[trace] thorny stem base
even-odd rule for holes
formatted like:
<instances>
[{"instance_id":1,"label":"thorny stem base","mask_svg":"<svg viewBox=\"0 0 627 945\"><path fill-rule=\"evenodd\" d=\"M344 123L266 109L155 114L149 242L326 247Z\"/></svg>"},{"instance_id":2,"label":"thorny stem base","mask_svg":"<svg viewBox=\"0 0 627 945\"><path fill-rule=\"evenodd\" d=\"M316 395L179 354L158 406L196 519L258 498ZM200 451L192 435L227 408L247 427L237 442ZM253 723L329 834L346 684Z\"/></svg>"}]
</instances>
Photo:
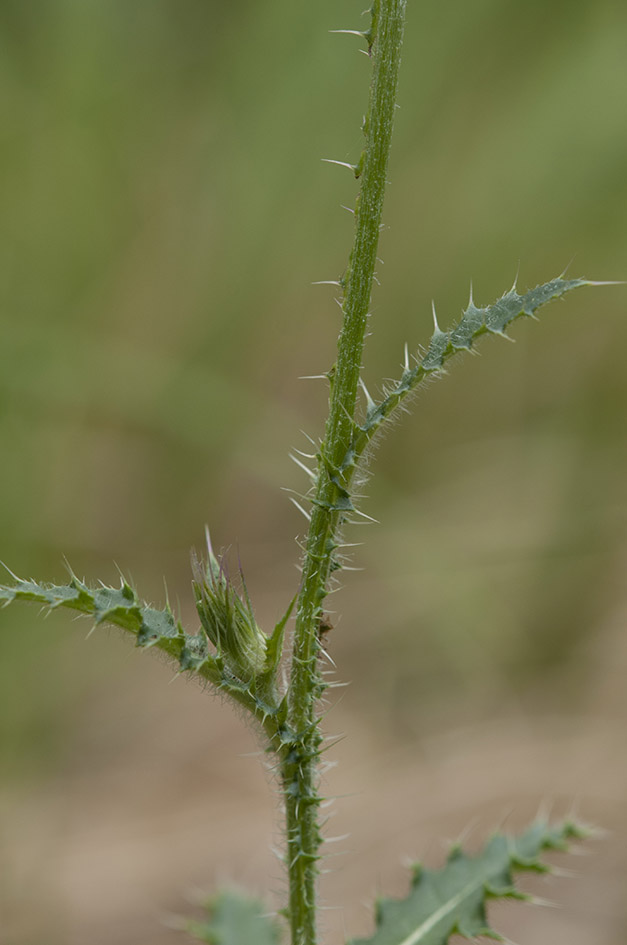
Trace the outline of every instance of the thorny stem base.
<instances>
[{"instance_id":1,"label":"thorny stem base","mask_svg":"<svg viewBox=\"0 0 627 945\"><path fill-rule=\"evenodd\" d=\"M351 450L355 408L379 236L394 113L406 0L373 0L371 30L364 35L374 61L368 111L364 127L366 145L355 172L362 180L355 211L355 238L344 283L343 319L335 368L330 372L331 386L330 408L323 444L319 452L317 484L308 535L296 619L293 656L288 699L288 736L280 754L281 774L285 798L287 829L287 867L289 878L289 917L292 945L316 945L316 887L321 839L318 822L318 770L321 735L315 705L324 688L318 665L318 630L337 548L339 530L351 510L350 488L355 466Z\"/></svg>"}]
</instances>

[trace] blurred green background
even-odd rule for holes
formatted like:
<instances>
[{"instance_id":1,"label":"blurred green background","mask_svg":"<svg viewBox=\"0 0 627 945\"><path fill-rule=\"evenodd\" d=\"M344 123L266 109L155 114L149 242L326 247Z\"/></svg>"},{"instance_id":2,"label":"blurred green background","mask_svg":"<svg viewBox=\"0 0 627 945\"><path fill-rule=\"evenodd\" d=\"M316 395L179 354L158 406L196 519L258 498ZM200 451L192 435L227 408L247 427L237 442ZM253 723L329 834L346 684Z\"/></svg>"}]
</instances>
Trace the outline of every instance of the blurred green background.
<instances>
[{"instance_id":1,"label":"blurred green background","mask_svg":"<svg viewBox=\"0 0 627 945\"><path fill-rule=\"evenodd\" d=\"M143 598L163 603L165 574L170 598L193 628L188 558L209 522L215 544L238 551L261 620L270 627L295 589L302 520L279 487L305 488L287 452L321 433L327 393L321 382L297 380L330 367L340 318L331 287L310 283L339 277L348 256L356 185L349 174L319 159L356 160L370 67L355 37L328 35L329 28L360 28L362 4L347 0L224 4L201 0L4 0L0 5L0 443L0 557L20 575L62 581L64 555L79 574L115 581L116 565L132 575ZM463 825L489 797L532 805L541 797L580 798L583 814L624 828L625 616L627 612L627 399L625 289L584 289L513 330L516 346L489 340L418 397L415 410L381 444L363 508L383 524L350 535L366 541L333 604L339 613L329 643L341 678L354 680L329 724L345 729L373 762L347 785L388 772L394 791L412 758L421 790L397 799L397 810L419 807L417 830ZM433 297L442 325L457 319L472 279L477 302L489 303L510 286L518 269L525 288L568 270L597 280L627 278L627 6L616 2L490 0L410 1L379 274L364 374L372 389L398 372L405 340L414 349L429 338ZM251 826L224 814L223 799L249 784L264 852L278 820L252 767L221 782L234 743L254 748L254 737L215 702L183 683L167 688L171 673L105 631L83 642L89 626L24 607L0 614L1 924L11 944L179 941L155 916L181 909L182 888L236 877ZM516 941L617 943L627 934L617 849L609 843L589 878L571 893L575 911L547 934L517 926ZM228 832L217 861L194 818L163 833L167 810L195 809L186 792L215 795L211 816ZM444 811L435 782L460 749L476 742L485 747L469 758ZM142 868L167 871L174 834L180 864L161 885L131 866L144 837L158 833L164 845L142 859ZM375 808L382 844L394 835L390 797L383 786L364 814L366 833ZM355 895L357 906L383 875L371 840L372 872ZM248 878L267 893L263 855ZM127 815L120 846L100 847Z\"/></svg>"}]
</instances>

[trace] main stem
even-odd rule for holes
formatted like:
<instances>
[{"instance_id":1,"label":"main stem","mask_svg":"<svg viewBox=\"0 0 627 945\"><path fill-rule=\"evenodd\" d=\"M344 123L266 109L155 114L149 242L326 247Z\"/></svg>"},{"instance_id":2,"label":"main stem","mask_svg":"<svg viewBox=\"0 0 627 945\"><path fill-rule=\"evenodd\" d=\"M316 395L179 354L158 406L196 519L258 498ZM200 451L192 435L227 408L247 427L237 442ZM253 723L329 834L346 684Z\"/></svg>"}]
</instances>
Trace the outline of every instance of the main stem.
<instances>
[{"instance_id":1,"label":"main stem","mask_svg":"<svg viewBox=\"0 0 627 945\"><path fill-rule=\"evenodd\" d=\"M280 755L282 782L285 796L287 837L287 864L289 879L289 915L292 945L314 945L316 941L316 887L320 846L318 776L321 734L315 705L324 688L318 666L319 628L332 567L337 566L338 531L351 509L350 488L355 465L351 449L358 384L377 252L396 97L406 0L373 0L371 30L365 34L374 63L368 110L364 127L366 145L355 173L361 175L361 186L355 210L355 238L344 283L343 321L338 343L338 357L331 376L330 409L318 462L318 477L306 547L301 588L298 601L288 701L287 727Z\"/></svg>"}]
</instances>

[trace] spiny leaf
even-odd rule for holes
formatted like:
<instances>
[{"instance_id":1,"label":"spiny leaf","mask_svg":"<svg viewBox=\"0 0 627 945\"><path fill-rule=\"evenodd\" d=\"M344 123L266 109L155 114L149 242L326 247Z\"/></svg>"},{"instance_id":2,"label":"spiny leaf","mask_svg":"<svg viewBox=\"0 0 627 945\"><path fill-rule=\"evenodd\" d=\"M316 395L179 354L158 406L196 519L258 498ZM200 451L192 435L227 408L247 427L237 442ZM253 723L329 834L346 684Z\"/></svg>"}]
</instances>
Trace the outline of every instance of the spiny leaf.
<instances>
[{"instance_id":1,"label":"spiny leaf","mask_svg":"<svg viewBox=\"0 0 627 945\"><path fill-rule=\"evenodd\" d=\"M181 672L190 672L207 681L248 709L264 727L270 738L274 737L281 720L281 702L276 691L275 684L280 654L278 650L282 637L281 629L272 639L270 657L273 666L252 679L243 679L234 674L232 666L218 653L210 653L207 633L202 629L195 635L188 634L174 617L169 607L161 610L151 607L140 600L132 587L123 578L119 588L105 586L90 588L72 574L70 583L66 585L45 584L12 576L15 582L12 586L0 585L0 607L21 600L36 602L51 610L63 607L92 617L97 625L108 623L132 633L136 639L136 646L144 648L153 647L164 652L176 661Z\"/></svg>"},{"instance_id":2,"label":"spiny leaf","mask_svg":"<svg viewBox=\"0 0 627 945\"><path fill-rule=\"evenodd\" d=\"M0 605L7 606L14 601L25 600L39 603L50 610L64 607L92 617L96 625L108 623L132 633L136 639L136 645L143 648L154 647L176 660L181 671L193 671L222 688L222 676L217 660L209 653L206 635L202 632L196 635L187 635L168 607L161 610L151 607L140 600L132 587L123 578L119 588L102 585L98 588L90 588L72 574L70 583L66 585L46 584L14 577L15 583L11 586L0 585Z\"/></svg>"},{"instance_id":3,"label":"spiny leaf","mask_svg":"<svg viewBox=\"0 0 627 945\"><path fill-rule=\"evenodd\" d=\"M123 578L119 588L102 585L98 588L90 588L73 574L68 585L45 584L16 578L13 586L0 585L0 604L6 606L16 600L23 600L41 603L50 610L64 607L93 617L95 624L109 623L133 634L139 647L157 647L178 661L181 669L198 669L199 665L210 659L205 634L191 636L185 633L180 623L176 621L169 607L162 610L151 607L140 600L132 587Z\"/></svg>"},{"instance_id":4,"label":"spiny leaf","mask_svg":"<svg viewBox=\"0 0 627 945\"><path fill-rule=\"evenodd\" d=\"M206 909L211 915L207 921L190 921L185 928L195 939L214 945L279 945L280 935L278 926L273 920L265 915L262 903L233 892L224 892L207 904Z\"/></svg>"},{"instance_id":5,"label":"spiny leaf","mask_svg":"<svg viewBox=\"0 0 627 945\"><path fill-rule=\"evenodd\" d=\"M489 925L486 906L489 899L502 898L529 899L515 888L513 874L516 869L546 872L550 869L540 857L543 852L549 850L566 850L571 840L581 838L585 833L571 821L552 828L544 822L537 822L517 838L496 834L478 855L468 856L458 846L453 849L445 866L441 870L432 871L416 866L409 896L402 900L383 899L377 904L376 931L372 937L352 941L351 945L446 945L453 934L468 938L483 936L501 940L501 936Z\"/></svg>"},{"instance_id":6,"label":"spiny leaf","mask_svg":"<svg viewBox=\"0 0 627 945\"><path fill-rule=\"evenodd\" d=\"M441 371L449 359L461 351L470 350L474 342L484 334L506 335L505 329L516 319L524 316L533 317L539 308L554 299L560 298L570 291L582 286L598 284L585 279L566 279L559 277L519 295L515 286L492 305L485 307L477 307L471 297L470 301L458 325L448 332L441 331L437 323L426 353L421 357L417 358L412 368L407 362L400 378L388 391L385 397L375 405L369 403L364 422L355 430L352 451L355 458L359 458L384 420L392 415L409 392L413 390L429 375Z\"/></svg>"}]
</instances>

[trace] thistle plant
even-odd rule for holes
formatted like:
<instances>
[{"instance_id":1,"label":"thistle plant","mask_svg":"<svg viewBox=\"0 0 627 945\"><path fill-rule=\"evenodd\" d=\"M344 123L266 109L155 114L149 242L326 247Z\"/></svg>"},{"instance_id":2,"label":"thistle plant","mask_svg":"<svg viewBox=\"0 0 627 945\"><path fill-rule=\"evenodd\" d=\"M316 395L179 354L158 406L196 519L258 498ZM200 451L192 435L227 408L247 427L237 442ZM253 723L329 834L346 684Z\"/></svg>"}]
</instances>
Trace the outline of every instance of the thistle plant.
<instances>
[{"instance_id":1,"label":"thistle plant","mask_svg":"<svg viewBox=\"0 0 627 945\"><path fill-rule=\"evenodd\" d=\"M434 309L434 331L424 348L406 346L399 375L377 399L368 392L361 375L385 192L407 0L374 0L367 29L339 31L357 34L373 64L370 96L363 125L364 149L356 165L349 165L359 183L354 212L354 240L346 268L337 284L341 292L342 321L335 364L326 373L329 385L329 411L322 439L313 442L311 453L294 457L308 477L308 488L294 501L308 521L300 583L281 620L269 633L259 626L242 574L232 576L224 555L215 553L208 534L205 557L193 559L193 588L200 625L193 633L183 628L169 607L158 609L143 603L133 586L123 578L119 587L92 586L71 573L69 582L61 586L13 577L0 590L0 602L33 601L50 609L65 608L89 616L96 625L111 624L133 635L137 647L161 650L177 664L179 671L202 680L237 704L255 720L263 746L278 774L285 815L284 863L287 880L287 900L282 911L286 925L265 916L261 904L227 893L209 903L207 921L189 923L185 928L200 941L249 945L277 943L288 937L292 945L314 945L318 940L317 886L322 850L319 779L323 735L321 698L331 684L325 666L326 599L346 565L348 546L344 535L353 522L369 518L359 506L358 486L363 477L364 461L378 433L404 410L414 391L430 377L439 376L454 357L473 348L483 335L507 336L507 330L516 319L533 318L548 303L593 282L562 275L524 292L515 285L491 305L479 305L472 297L452 328L441 329ZM454 847L444 868L436 871L414 866L409 894L402 900L383 900L377 907L375 932L360 945L444 945L452 935L500 937L490 924L487 908L491 898L527 898L514 884L517 870L548 871L543 852L565 848L583 832L572 822L551 825L540 820L517 838L496 834L476 856Z\"/></svg>"}]
</instances>

